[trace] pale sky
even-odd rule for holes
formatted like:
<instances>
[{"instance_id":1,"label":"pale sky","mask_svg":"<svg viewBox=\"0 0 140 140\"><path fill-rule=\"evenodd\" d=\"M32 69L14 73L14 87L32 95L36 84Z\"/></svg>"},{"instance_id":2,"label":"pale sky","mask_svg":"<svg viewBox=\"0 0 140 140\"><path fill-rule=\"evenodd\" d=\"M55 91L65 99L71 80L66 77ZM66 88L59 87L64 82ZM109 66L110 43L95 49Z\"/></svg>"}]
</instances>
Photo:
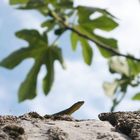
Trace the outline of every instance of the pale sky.
<instances>
[{"instance_id":1,"label":"pale sky","mask_svg":"<svg viewBox=\"0 0 140 140\"><path fill-rule=\"evenodd\" d=\"M61 45L63 49L63 52L67 69L63 70L59 64L60 63L56 63L55 80L52 90L48 96L44 96L41 87L41 80L44 75L44 71L43 67L38 79L39 81L38 85L39 89L37 98L31 101L29 100L22 103L18 104L17 95L18 88L20 84L24 79L26 74L30 68L31 64L33 64L32 60L27 60L21 64L15 69L10 71L0 67L0 106L1 114L10 114L19 115L31 111L36 111L43 115L43 114L48 113L54 113L63 109L67 108L75 102L80 100L84 100L85 104L79 111L74 114L75 117L80 118L96 118L100 112L109 111L111 104L111 102L109 98L105 96L103 91L102 86L103 81L110 81L114 78L109 74L107 67L107 62L99 54L98 50L95 49L94 52L93 64L91 66L87 66L83 61L81 54L81 50L82 49L78 48L77 52L72 52L69 42L68 37L62 39ZM110 33L97 32L104 35L113 37L117 38L119 42L119 46L123 53L129 52L140 58L140 44L139 40L140 34L140 5L138 0L85 0L76 0L75 5L80 4L84 5L97 6L108 9L112 13L118 18L117 22L121 25L115 30ZM1 40L0 45L1 54L0 59L6 56L11 52L19 48L26 43L21 40L19 40L14 36L14 32L24 28L36 28L41 30L40 25L41 21L44 21L44 18L40 16L37 12L15 10L13 7L8 5L6 0L1 0L0 7L0 30L1 32L0 36ZM124 101L116 108L120 111L127 110L135 110L140 108L140 102L132 101L130 100L134 93L139 92L139 88L133 90L129 87L128 95Z\"/></svg>"}]
</instances>

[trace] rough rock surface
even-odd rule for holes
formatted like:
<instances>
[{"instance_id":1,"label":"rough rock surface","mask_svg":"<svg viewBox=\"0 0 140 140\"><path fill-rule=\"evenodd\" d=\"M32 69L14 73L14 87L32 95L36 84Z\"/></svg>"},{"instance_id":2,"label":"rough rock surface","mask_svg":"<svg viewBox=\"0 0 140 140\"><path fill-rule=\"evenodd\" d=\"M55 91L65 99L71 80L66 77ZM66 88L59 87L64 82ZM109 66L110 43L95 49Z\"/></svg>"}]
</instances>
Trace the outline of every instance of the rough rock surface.
<instances>
[{"instance_id":1,"label":"rough rock surface","mask_svg":"<svg viewBox=\"0 0 140 140\"><path fill-rule=\"evenodd\" d=\"M48 118L43 117L38 114L34 112L32 112L19 117L11 116L0 116L0 140L129 140L129 138L125 135L117 131L109 122L105 122L97 120L75 120L72 118L68 116L56 116L54 117L48 116Z\"/></svg>"},{"instance_id":2,"label":"rough rock surface","mask_svg":"<svg viewBox=\"0 0 140 140\"><path fill-rule=\"evenodd\" d=\"M123 133L127 135L133 139L134 140L140 140L140 111L136 111L132 112L121 112L107 113L103 113L99 114L99 119L103 121L109 121L115 128L119 130Z\"/></svg>"}]
</instances>

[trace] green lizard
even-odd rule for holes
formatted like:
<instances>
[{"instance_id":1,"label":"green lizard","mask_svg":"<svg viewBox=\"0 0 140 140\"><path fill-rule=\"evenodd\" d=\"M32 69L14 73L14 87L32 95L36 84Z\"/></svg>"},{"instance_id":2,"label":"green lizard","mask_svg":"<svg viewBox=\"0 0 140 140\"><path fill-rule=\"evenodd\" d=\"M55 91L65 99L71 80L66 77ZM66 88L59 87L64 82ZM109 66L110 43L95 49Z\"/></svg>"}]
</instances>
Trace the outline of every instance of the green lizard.
<instances>
[{"instance_id":1,"label":"green lizard","mask_svg":"<svg viewBox=\"0 0 140 140\"><path fill-rule=\"evenodd\" d=\"M44 116L45 118L58 116L69 115L69 116L79 109L84 103L84 101L80 101L75 103L72 105L72 106L64 110L54 114L50 115L46 115Z\"/></svg>"}]
</instances>

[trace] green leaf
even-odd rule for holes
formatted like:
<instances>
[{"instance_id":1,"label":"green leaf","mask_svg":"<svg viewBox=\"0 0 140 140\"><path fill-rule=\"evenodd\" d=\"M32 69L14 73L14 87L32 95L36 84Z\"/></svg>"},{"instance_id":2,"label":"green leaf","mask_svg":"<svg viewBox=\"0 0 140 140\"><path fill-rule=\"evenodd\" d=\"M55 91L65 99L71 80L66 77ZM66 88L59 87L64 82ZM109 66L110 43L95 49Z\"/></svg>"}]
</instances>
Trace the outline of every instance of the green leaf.
<instances>
[{"instance_id":1,"label":"green leaf","mask_svg":"<svg viewBox=\"0 0 140 140\"><path fill-rule=\"evenodd\" d=\"M123 74L128 77L130 75L129 71L129 67L127 62L126 59L122 59L119 57L116 56L112 57L109 61L109 68L112 69L110 70L115 72L118 73Z\"/></svg>"},{"instance_id":2,"label":"green leaf","mask_svg":"<svg viewBox=\"0 0 140 140\"><path fill-rule=\"evenodd\" d=\"M140 62L133 60L127 59L128 64L129 66L130 74L131 76L135 76L139 74L140 72Z\"/></svg>"},{"instance_id":3,"label":"green leaf","mask_svg":"<svg viewBox=\"0 0 140 140\"><path fill-rule=\"evenodd\" d=\"M132 97L132 100L140 100L140 92L136 94Z\"/></svg>"},{"instance_id":4,"label":"green leaf","mask_svg":"<svg viewBox=\"0 0 140 140\"><path fill-rule=\"evenodd\" d=\"M118 49L117 40L112 38L106 38L96 35L94 35L96 39L97 39L99 43L97 45L99 50L103 57L107 58L111 58L110 57L115 55L115 54L102 48L103 45L104 47L104 45L114 49L114 50L118 51ZM100 42L101 45L99 45Z\"/></svg>"},{"instance_id":5,"label":"green leaf","mask_svg":"<svg viewBox=\"0 0 140 140\"><path fill-rule=\"evenodd\" d=\"M108 58L116 54L103 48L111 48L115 50L116 51L118 51L117 40L116 40L112 38L106 38L98 35L93 32L96 29L98 29L106 31L110 31L117 27L118 25L119 24L115 22L113 18L114 18L114 16L110 14L107 10L93 7L88 7L80 6L76 9L78 9L78 15L79 17L78 21L80 25L74 27L74 28L79 30L82 34L84 34L93 40L94 40L94 42L98 47L103 57ZM101 16L95 19L91 19L90 17L93 13L93 15L97 12L101 14Z\"/></svg>"},{"instance_id":6,"label":"green leaf","mask_svg":"<svg viewBox=\"0 0 140 140\"><path fill-rule=\"evenodd\" d=\"M37 78L41 65L41 64L38 60L38 62L36 61L34 65L28 74L25 80L21 85L19 89L19 102L21 102L27 99L32 99L36 96L37 92L36 90L37 82Z\"/></svg>"},{"instance_id":7,"label":"green leaf","mask_svg":"<svg viewBox=\"0 0 140 140\"><path fill-rule=\"evenodd\" d=\"M102 16L107 18L107 17L111 20L112 18L112 22L114 17L114 16L107 11L107 10L99 8L93 7L81 6L79 6L77 7L79 20L78 21L80 25L91 21L90 17L91 15L96 13L97 12L101 14L102 14Z\"/></svg>"},{"instance_id":8,"label":"green leaf","mask_svg":"<svg viewBox=\"0 0 140 140\"><path fill-rule=\"evenodd\" d=\"M46 96L49 92L52 86L54 79L54 61L57 60L60 62L63 67L64 67L64 65L61 49L57 47L52 46L54 47L49 47L47 51L46 57L46 61L45 64L47 69L47 73L43 80L43 89Z\"/></svg>"},{"instance_id":9,"label":"green leaf","mask_svg":"<svg viewBox=\"0 0 140 140\"><path fill-rule=\"evenodd\" d=\"M18 65L20 63L25 59L30 56L30 54L28 50L28 48L23 48L21 49L16 51L11 54L0 62L0 66L2 66L6 68L11 69Z\"/></svg>"},{"instance_id":10,"label":"green leaf","mask_svg":"<svg viewBox=\"0 0 140 140\"><path fill-rule=\"evenodd\" d=\"M27 76L25 80L21 85L20 89L19 90L19 100L20 102L25 100L26 99L31 99L35 97L36 95L36 90L37 76L41 66L44 64L46 65L47 73L43 80L43 89L45 94L47 95L49 92L52 86L54 79L54 61L57 60L63 65L64 64L61 50L60 48L52 46L53 47L49 47L41 53L38 57L38 59L36 59L36 63L35 64Z\"/></svg>"},{"instance_id":11,"label":"green leaf","mask_svg":"<svg viewBox=\"0 0 140 140\"><path fill-rule=\"evenodd\" d=\"M104 38L93 33L92 33L89 31L85 29L81 26L79 25L75 25L77 26L73 26L73 28L82 34L84 34L91 39L95 41L95 45L96 43L102 55L106 58L108 58L116 54L113 54L113 53L102 48L102 45L104 48L104 46L108 48L111 48L117 51L118 51L117 41L115 39L111 38Z\"/></svg>"},{"instance_id":12,"label":"green leaf","mask_svg":"<svg viewBox=\"0 0 140 140\"><path fill-rule=\"evenodd\" d=\"M43 0L28 0L28 2L27 2L22 6L18 8L23 9L36 9L36 10L46 7L47 9L46 5L47 7L48 2ZM20 4L22 4L21 2Z\"/></svg>"},{"instance_id":13,"label":"green leaf","mask_svg":"<svg viewBox=\"0 0 140 140\"><path fill-rule=\"evenodd\" d=\"M29 0L27 4L27 7L36 8L36 9L42 7L46 6L45 5L45 4L49 4L44 0Z\"/></svg>"},{"instance_id":14,"label":"green leaf","mask_svg":"<svg viewBox=\"0 0 140 140\"><path fill-rule=\"evenodd\" d=\"M20 7L19 5L18 9L23 10L35 10L39 11L42 15L46 16L50 16L48 14L49 12L48 7L49 1L47 0L48 1L44 0L27 0L29 1L25 4L20 4Z\"/></svg>"},{"instance_id":15,"label":"green leaf","mask_svg":"<svg viewBox=\"0 0 140 140\"><path fill-rule=\"evenodd\" d=\"M10 4L12 5L19 4L25 4L30 0L10 0Z\"/></svg>"},{"instance_id":16,"label":"green leaf","mask_svg":"<svg viewBox=\"0 0 140 140\"><path fill-rule=\"evenodd\" d=\"M73 32L71 34L71 39L72 49L75 51L76 50L78 41L80 41L82 48L82 52L84 60L86 64L91 65L92 61L93 53L92 49L89 44L87 40L85 38L81 37L77 34Z\"/></svg>"},{"instance_id":17,"label":"green leaf","mask_svg":"<svg viewBox=\"0 0 140 140\"><path fill-rule=\"evenodd\" d=\"M113 97L118 87L119 86L117 81L113 81L112 83L106 82L103 83L103 88L105 92L106 95L110 97Z\"/></svg>"},{"instance_id":18,"label":"green leaf","mask_svg":"<svg viewBox=\"0 0 140 140\"><path fill-rule=\"evenodd\" d=\"M110 31L116 28L118 25L112 18L104 16L102 16L96 19L92 20L90 20L90 21L85 23L81 23L82 26L90 31L92 31L96 29L102 29L100 30Z\"/></svg>"},{"instance_id":19,"label":"green leaf","mask_svg":"<svg viewBox=\"0 0 140 140\"><path fill-rule=\"evenodd\" d=\"M55 20L51 19L49 20L48 20L42 23L41 26L43 27L47 27L47 32L51 31L53 28L54 30L54 28L56 24Z\"/></svg>"},{"instance_id":20,"label":"green leaf","mask_svg":"<svg viewBox=\"0 0 140 140\"><path fill-rule=\"evenodd\" d=\"M90 7L79 6L77 7L78 11L78 15L79 17L78 21L80 24L85 23L90 21L90 18L89 20L91 13L92 15L95 11L95 9Z\"/></svg>"},{"instance_id":21,"label":"green leaf","mask_svg":"<svg viewBox=\"0 0 140 140\"><path fill-rule=\"evenodd\" d=\"M87 41L88 40L86 40L82 38L80 39L82 47L82 51L85 63L89 65L91 65L92 61L93 53L92 49Z\"/></svg>"},{"instance_id":22,"label":"green leaf","mask_svg":"<svg viewBox=\"0 0 140 140\"><path fill-rule=\"evenodd\" d=\"M19 38L23 39L28 42L29 42L30 47L31 46L41 47L44 46L42 47L47 47L46 44L48 43L44 37L43 38L41 34L40 36L40 33L36 30L31 30L23 29L23 30L16 32L16 36Z\"/></svg>"},{"instance_id":23,"label":"green leaf","mask_svg":"<svg viewBox=\"0 0 140 140\"><path fill-rule=\"evenodd\" d=\"M73 28L77 31L82 34L84 34L88 37L92 39L95 39L97 42L97 40L92 33L83 28L82 26L78 25L74 25Z\"/></svg>"},{"instance_id":24,"label":"green leaf","mask_svg":"<svg viewBox=\"0 0 140 140\"><path fill-rule=\"evenodd\" d=\"M94 34L95 37L101 42L111 47L111 48L118 49L117 40L113 38L107 38L99 36Z\"/></svg>"},{"instance_id":25,"label":"green leaf","mask_svg":"<svg viewBox=\"0 0 140 140\"><path fill-rule=\"evenodd\" d=\"M117 18L115 16L110 13L110 12L105 9L99 8L94 8L95 11L101 13L105 16L106 16L113 18Z\"/></svg>"},{"instance_id":26,"label":"green leaf","mask_svg":"<svg viewBox=\"0 0 140 140\"><path fill-rule=\"evenodd\" d=\"M72 9L73 7L73 0L62 0L58 3L57 7L57 9L59 5L59 8L64 9L64 8L67 9Z\"/></svg>"},{"instance_id":27,"label":"green leaf","mask_svg":"<svg viewBox=\"0 0 140 140\"><path fill-rule=\"evenodd\" d=\"M62 51L61 48L59 48L55 46L53 46L52 48L51 46L52 57L54 60L58 60L62 66L64 68L65 68L64 64L64 60L62 55Z\"/></svg>"},{"instance_id":28,"label":"green leaf","mask_svg":"<svg viewBox=\"0 0 140 140\"><path fill-rule=\"evenodd\" d=\"M48 42L48 36L46 31L44 31L42 37L46 44L48 44L49 40ZM45 44L45 46L46 46L46 45Z\"/></svg>"},{"instance_id":29,"label":"green leaf","mask_svg":"<svg viewBox=\"0 0 140 140\"><path fill-rule=\"evenodd\" d=\"M71 33L71 43L73 51L75 51L77 47L77 44L79 40L79 37L76 33L72 32Z\"/></svg>"},{"instance_id":30,"label":"green leaf","mask_svg":"<svg viewBox=\"0 0 140 140\"><path fill-rule=\"evenodd\" d=\"M50 61L50 62L46 64L47 72L47 73L43 80L43 90L45 94L45 95L49 95L48 94L51 89L54 79L54 71L53 60L49 59L48 61Z\"/></svg>"},{"instance_id":31,"label":"green leaf","mask_svg":"<svg viewBox=\"0 0 140 140\"><path fill-rule=\"evenodd\" d=\"M48 38L46 32L45 32L42 34L35 30L23 30L16 33L16 35L20 38L26 40L29 44L29 46L16 51L0 62L0 66L2 66L11 69L18 65L20 63L27 58L32 58L35 60L35 64L34 65L28 74L26 78L22 84L21 85L19 91L19 100L20 102L25 100L28 99L33 99L36 95L37 94L36 90L37 76L39 72L41 66L45 64L46 66L47 75L45 76L43 84L44 90L46 95L47 95L51 88L54 80L54 61L57 60L61 63L61 64L64 69L64 63L61 49L55 46L48 47Z\"/></svg>"},{"instance_id":32,"label":"green leaf","mask_svg":"<svg viewBox=\"0 0 140 140\"><path fill-rule=\"evenodd\" d=\"M52 25L53 23L54 25L55 21L54 19L50 19L48 20L47 20L41 24L42 27L46 27L50 28Z\"/></svg>"},{"instance_id":33,"label":"green leaf","mask_svg":"<svg viewBox=\"0 0 140 140\"><path fill-rule=\"evenodd\" d=\"M23 61L28 58L35 58L35 59L39 57L37 56L41 56L46 49L47 48L31 47L25 47L27 48L22 48L14 52L0 62L0 66L10 69L13 69L15 67Z\"/></svg>"}]
</instances>

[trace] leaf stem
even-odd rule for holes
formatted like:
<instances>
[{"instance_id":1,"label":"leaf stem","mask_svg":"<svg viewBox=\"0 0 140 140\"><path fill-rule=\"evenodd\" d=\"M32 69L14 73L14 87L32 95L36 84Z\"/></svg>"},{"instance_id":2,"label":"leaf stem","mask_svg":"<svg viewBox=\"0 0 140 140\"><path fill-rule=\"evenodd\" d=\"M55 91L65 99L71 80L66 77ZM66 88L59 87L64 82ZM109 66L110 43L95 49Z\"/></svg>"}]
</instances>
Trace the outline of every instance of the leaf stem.
<instances>
[{"instance_id":1,"label":"leaf stem","mask_svg":"<svg viewBox=\"0 0 140 140\"><path fill-rule=\"evenodd\" d=\"M62 34L58 36L57 36L50 46L55 46L56 42L58 41Z\"/></svg>"},{"instance_id":2,"label":"leaf stem","mask_svg":"<svg viewBox=\"0 0 140 140\"><path fill-rule=\"evenodd\" d=\"M113 104L110 110L112 113L114 111L118 104L120 104L120 103L124 98L126 94L125 92L123 93L122 94L122 95L120 99L118 101L117 98L113 99L112 103L113 101Z\"/></svg>"}]
</instances>

